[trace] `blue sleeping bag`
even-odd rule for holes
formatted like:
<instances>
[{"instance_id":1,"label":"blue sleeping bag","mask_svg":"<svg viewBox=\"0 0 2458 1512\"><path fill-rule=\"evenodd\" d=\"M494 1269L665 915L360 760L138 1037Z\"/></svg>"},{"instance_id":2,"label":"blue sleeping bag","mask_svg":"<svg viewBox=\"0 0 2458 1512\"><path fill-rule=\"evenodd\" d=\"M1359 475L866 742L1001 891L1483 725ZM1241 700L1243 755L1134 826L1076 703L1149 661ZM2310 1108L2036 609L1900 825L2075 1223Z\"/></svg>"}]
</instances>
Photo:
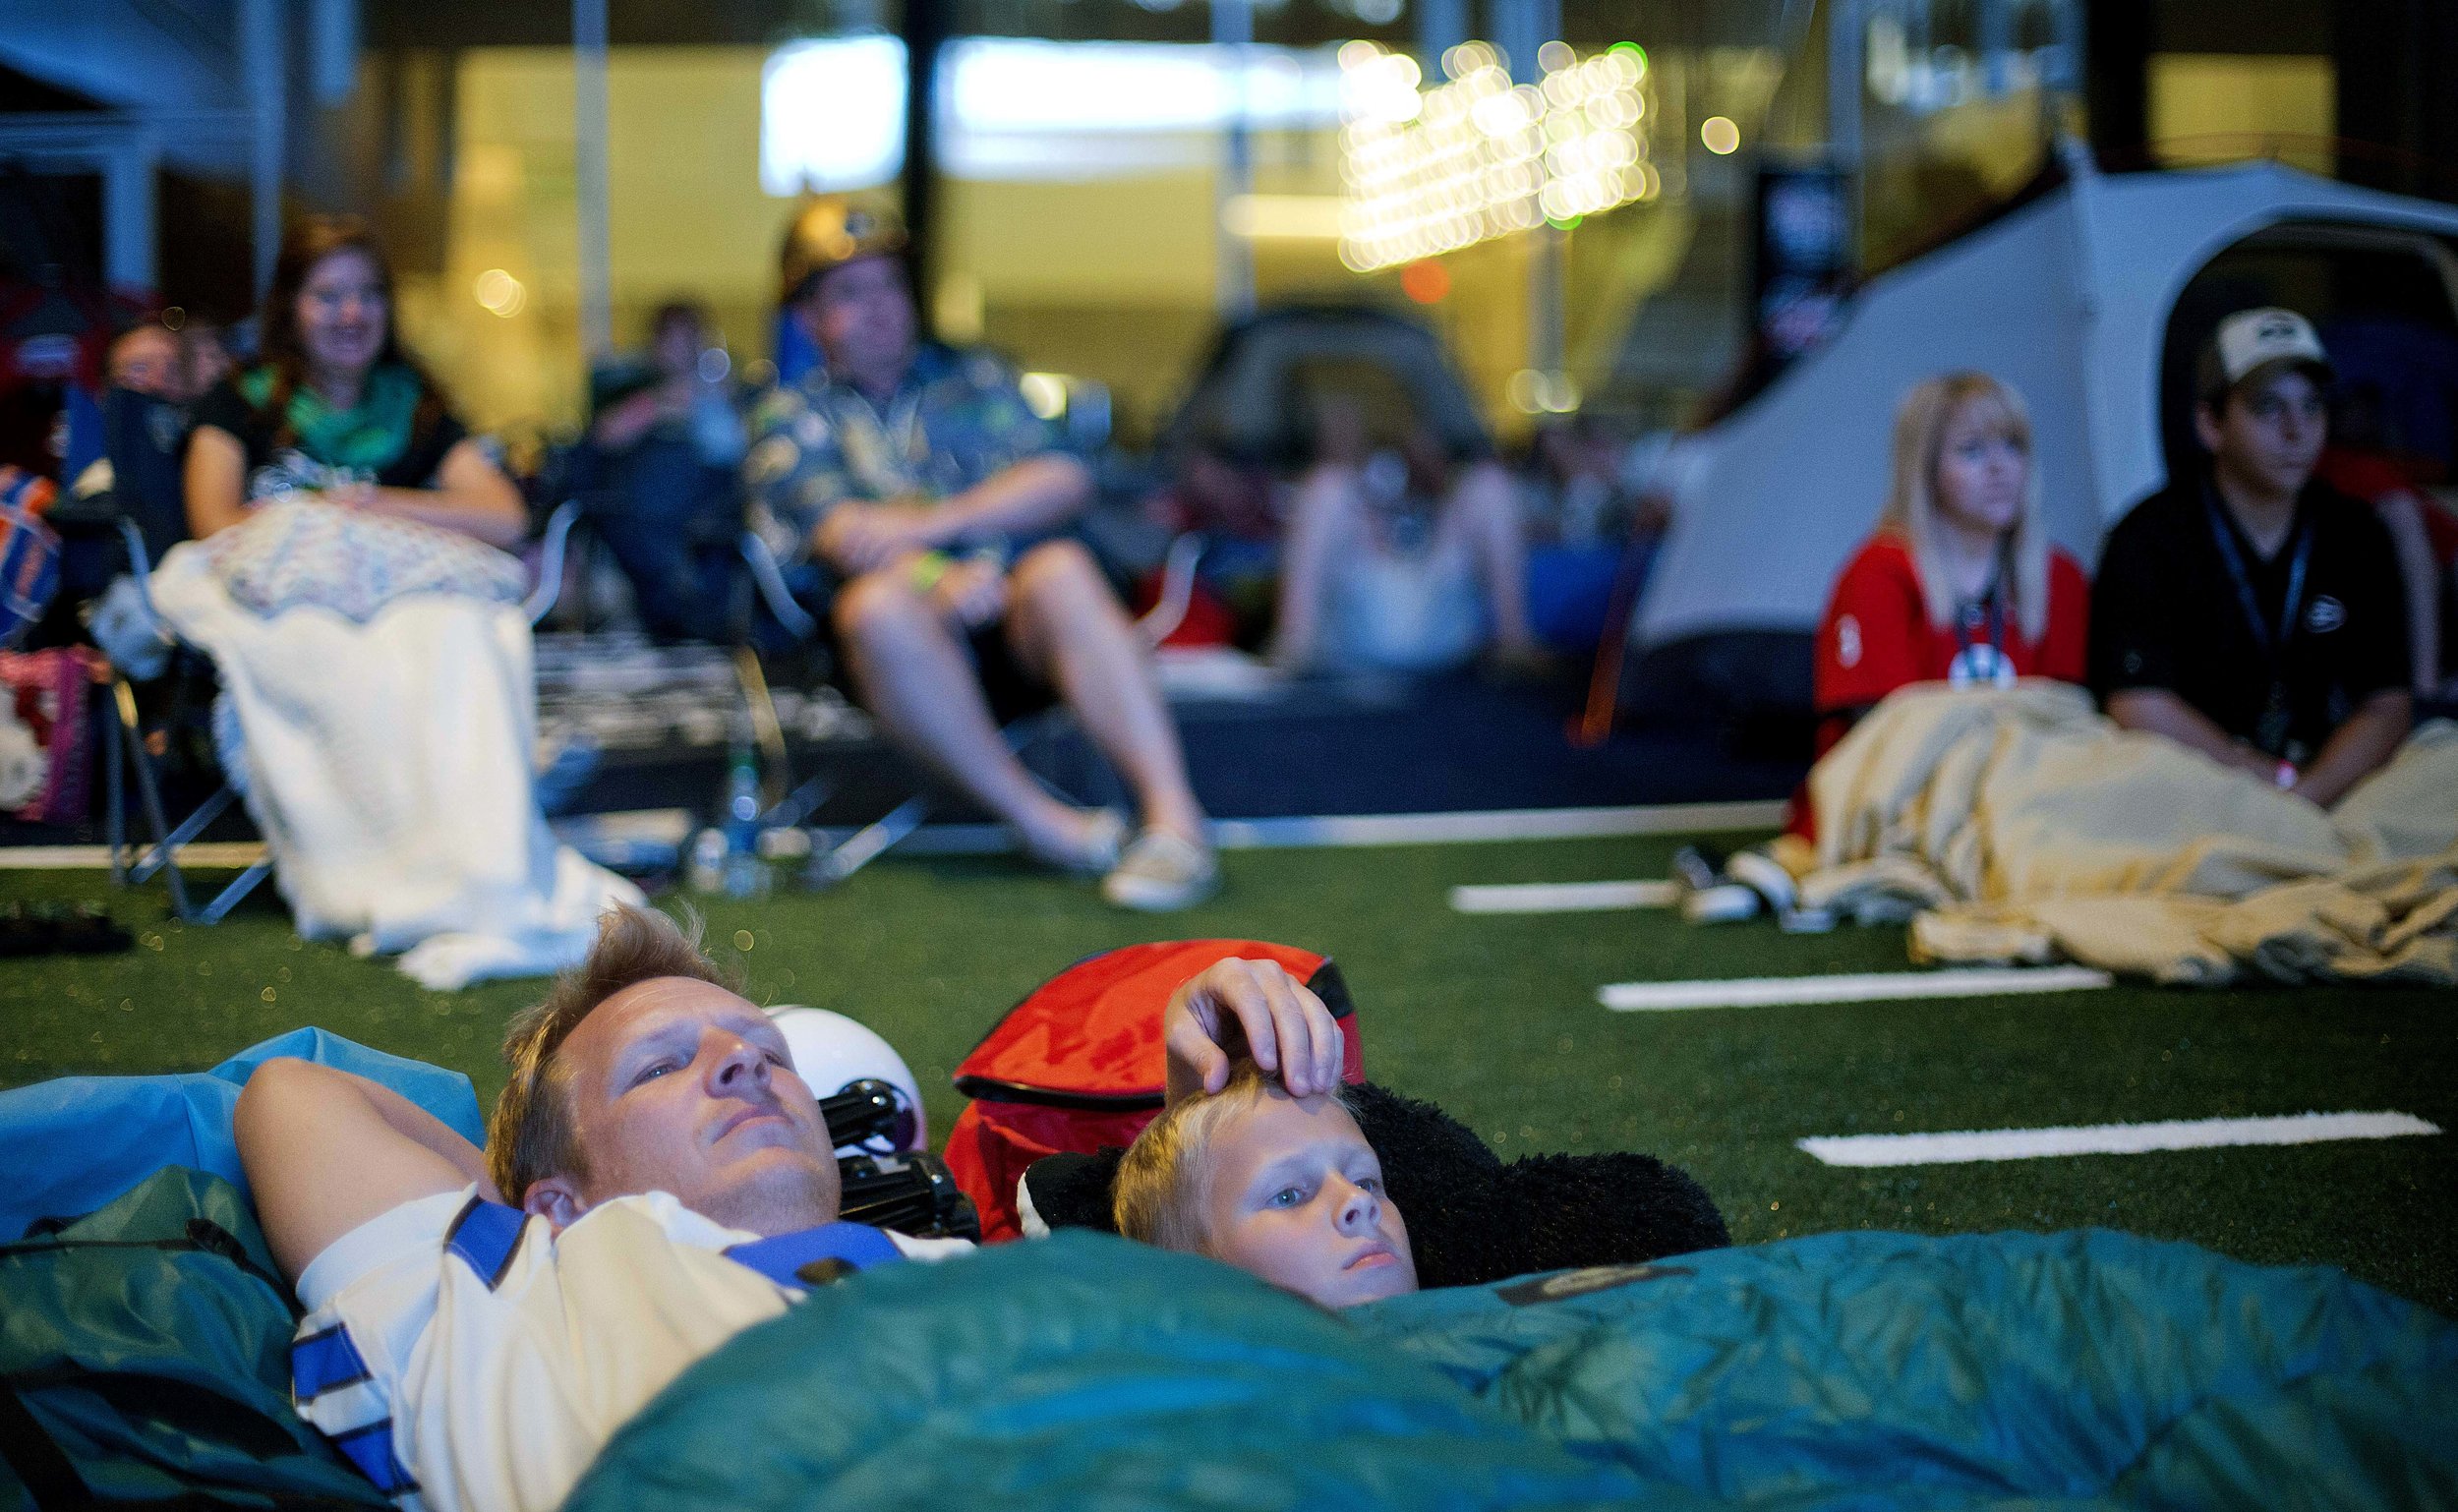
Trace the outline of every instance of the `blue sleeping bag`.
<instances>
[{"instance_id":1,"label":"blue sleeping bag","mask_svg":"<svg viewBox=\"0 0 2458 1512\"><path fill-rule=\"evenodd\" d=\"M2328 1270L2249 1267L2195 1248L2101 1232L1947 1238L1852 1233L1392 1300L1335 1316L1214 1263L1072 1231L941 1265L895 1265L830 1287L697 1365L615 1436L566 1505L573 1512L704 1508L1510 1508L1747 1506L1772 1508L2398 1507L2458 1505L2458 1325Z\"/></svg>"},{"instance_id":2,"label":"blue sleeping bag","mask_svg":"<svg viewBox=\"0 0 2458 1512\"><path fill-rule=\"evenodd\" d=\"M206 1172L247 1192L232 1131L233 1111L246 1080L264 1060L287 1057L335 1066L389 1086L476 1143L484 1142L484 1126L470 1079L456 1072L374 1050L311 1026L260 1042L205 1073L155 1076L64 1077L0 1091L0 1166L10 1177L0 1188L0 1242L14 1240L38 1219L74 1217L100 1209L163 1167L176 1166Z\"/></svg>"}]
</instances>

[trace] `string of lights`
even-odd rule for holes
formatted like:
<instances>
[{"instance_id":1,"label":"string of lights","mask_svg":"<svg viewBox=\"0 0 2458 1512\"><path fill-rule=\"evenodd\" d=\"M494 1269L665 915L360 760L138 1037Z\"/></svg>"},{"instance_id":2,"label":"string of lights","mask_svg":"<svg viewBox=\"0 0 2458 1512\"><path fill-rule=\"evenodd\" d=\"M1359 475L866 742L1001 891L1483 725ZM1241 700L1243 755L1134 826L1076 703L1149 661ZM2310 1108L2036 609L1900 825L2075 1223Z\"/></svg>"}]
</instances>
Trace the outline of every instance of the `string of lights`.
<instances>
[{"instance_id":1,"label":"string of lights","mask_svg":"<svg viewBox=\"0 0 2458 1512\"><path fill-rule=\"evenodd\" d=\"M1443 54L1444 83L1426 89L1415 60L1361 39L1341 47L1342 262L1356 272L1408 263L1546 223L1567 228L1583 217L1661 194L1661 180L1649 157L1650 79L1644 49L1625 41L1582 61L1567 43L1552 40L1539 50L1540 84L1514 86L1499 50L1483 41L1463 42Z\"/></svg>"}]
</instances>

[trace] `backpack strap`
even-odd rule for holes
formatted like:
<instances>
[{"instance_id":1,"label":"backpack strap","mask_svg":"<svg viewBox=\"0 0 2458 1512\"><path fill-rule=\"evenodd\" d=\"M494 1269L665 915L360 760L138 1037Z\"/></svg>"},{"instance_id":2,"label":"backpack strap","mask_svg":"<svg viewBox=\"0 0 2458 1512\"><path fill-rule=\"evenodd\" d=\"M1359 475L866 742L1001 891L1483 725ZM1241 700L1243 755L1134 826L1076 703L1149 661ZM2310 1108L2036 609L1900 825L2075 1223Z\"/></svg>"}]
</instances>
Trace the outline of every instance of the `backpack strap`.
<instances>
[{"instance_id":1,"label":"backpack strap","mask_svg":"<svg viewBox=\"0 0 2458 1512\"><path fill-rule=\"evenodd\" d=\"M78 1250L148 1250L172 1251L199 1251L214 1254L266 1287L294 1318L304 1315L291 1288L283 1279L254 1262L240 1239L212 1220L200 1216L188 1218L180 1238L114 1240L60 1238L61 1228L51 1227L44 1236L35 1236L31 1227L26 1240L0 1246L0 1258L22 1255L38 1255ZM34 1229L60 1221L40 1219Z\"/></svg>"},{"instance_id":2,"label":"backpack strap","mask_svg":"<svg viewBox=\"0 0 2458 1512\"><path fill-rule=\"evenodd\" d=\"M459 1257L492 1292L500 1285L526 1232L528 1215L519 1209L472 1195L449 1225L445 1237L445 1252Z\"/></svg>"},{"instance_id":3,"label":"backpack strap","mask_svg":"<svg viewBox=\"0 0 2458 1512\"><path fill-rule=\"evenodd\" d=\"M879 1229L856 1223L841 1221L733 1246L721 1252L783 1286L803 1289L840 1279L843 1275L902 1260L904 1252Z\"/></svg>"}]
</instances>

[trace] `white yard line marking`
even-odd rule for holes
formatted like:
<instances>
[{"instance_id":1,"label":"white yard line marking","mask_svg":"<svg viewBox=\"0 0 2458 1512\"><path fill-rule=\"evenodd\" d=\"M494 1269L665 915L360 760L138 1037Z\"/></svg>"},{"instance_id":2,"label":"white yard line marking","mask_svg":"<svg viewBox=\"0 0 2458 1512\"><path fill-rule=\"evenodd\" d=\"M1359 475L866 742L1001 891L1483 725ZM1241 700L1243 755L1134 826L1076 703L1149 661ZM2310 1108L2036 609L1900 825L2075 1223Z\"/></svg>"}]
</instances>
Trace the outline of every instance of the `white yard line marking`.
<instances>
[{"instance_id":1,"label":"white yard line marking","mask_svg":"<svg viewBox=\"0 0 2458 1512\"><path fill-rule=\"evenodd\" d=\"M2281 1145L2436 1134L2443 1131L2426 1120L2396 1112L2311 1113L2263 1118L2233 1118L1998 1131L1810 1137L1795 1141L1797 1146L1827 1165L1865 1168L2013 1160L2089 1154L2123 1154L2236 1146Z\"/></svg>"},{"instance_id":2,"label":"white yard line marking","mask_svg":"<svg viewBox=\"0 0 2458 1512\"><path fill-rule=\"evenodd\" d=\"M550 820L550 828L560 837L567 830L584 832L611 839L672 841L678 843L690 838L693 817L690 810L678 807L628 811L613 811L565 816Z\"/></svg>"},{"instance_id":3,"label":"white yard line marking","mask_svg":"<svg viewBox=\"0 0 2458 1512\"><path fill-rule=\"evenodd\" d=\"M2113 980L2106 972L2076 966L2031 968L1952 969L1911 972L1610 984L1599 989L1598 1000L1610 1010L1625 1012L1954 998L2096 989L2110 986Z\"/></svg>"},{"instance_id":4,"label":"white yard line marking","mask_svg":"<svg viewBox=\"0 0 2458 1512\"><path fill-rule=\"evenodd\" d=\"M1302 816L1214 820L1211 837L1220 849L1322 848L1562 839L1774 829L1783 823L1785 804L1776 800L1669 805L1338 816ZM1013 837L1000 826L954 824L923 827L898 848L907 854L993 854L1013 849Z\"/></svg>"},{"instance_id":5,"label":"white yard line marking","mask_svg":"<svg viewBox=\"0 0 2458 1512\"><path fill-rule=\"evenodd\" d=\"M1771 801L1560 809L1531 809L1472 812L1301 817L1215 821L1214 842L1223 848L1336 847L1640 835L1775 828L1783 823L1784 803Z\"/></svg>"},{"instance_id":6,"label":"white yard line marking","mask_svg":"<svg viewBox=\"0 0 2458 1512\"><path fill-rule=\"evenodd\" d=\"M1298 816L1214 821L1213 842L1221 849L1350 847L1762 830L1782 825L1785 805L1778 800L1661 805L1367 815ZM897 848L907 854L998 854L1015 849L1013 835L990 823L923 826ZM54 846L0 846L0 869L96 869L108 866L108 848L97 844ZM263 857L263 845L253 843L213 843L189 845L180 852L184 865L244 866ZM651 810L630 814L572 815L561 823L598 822L620 829L635 818L652 827L670 811ZM849 831L830 832L828 839L841 841Z\"/></svg>"},{"instance_id":7,"label":"white yard line marking","mask_svg":"<svg viewBox=\"0 0 2458 1512\"><path fill-rule=\"evenodd\" d=\"M0 846L0 870L85 870L107 869L110 863L109 847L102 845L30 845L23 846ZM191 843L177 851L179 863L186 867L242 869L264 859L266 850L262 842L225 842L217 843Z\"/></svg>"},{"instance_id":8,"label":"white yard line marking","mask_svg":"<svg viewBox=\"0 0 2458 1512\"><path fill-rule=\"evenodd\" d=\"M1474 914L1551 913L1668 907L1673 900L1673 884L1660 880L1502 885L1465 885L1452 888L1449 901L1455 911Z\"/></svg>"}]
</instances>

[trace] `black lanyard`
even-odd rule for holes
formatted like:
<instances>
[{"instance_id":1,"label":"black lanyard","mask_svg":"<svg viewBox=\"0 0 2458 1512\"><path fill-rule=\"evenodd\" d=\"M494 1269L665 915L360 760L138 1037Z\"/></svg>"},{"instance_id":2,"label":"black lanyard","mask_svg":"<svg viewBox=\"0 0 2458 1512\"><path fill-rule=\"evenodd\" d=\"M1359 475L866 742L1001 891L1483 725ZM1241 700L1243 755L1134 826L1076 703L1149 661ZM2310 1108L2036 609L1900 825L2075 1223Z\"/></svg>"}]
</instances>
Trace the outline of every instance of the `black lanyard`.
<instances>
[{"instance_id":1,"label":"black lanyard","mask_svg":"<svg viewBox=\"0 0 2458 1512\"><path fill-rule=\"evenodd\" d=\"M2004 654L2005 611L2005 585L2009 576L2011 548L2001 543L1992 574L1977 604L1956 606L1954 617L1958 648L1957 662L1975 645L1970 626L1984 609L1989 645L2002 661Z\"/></svg>"},{"instance_id":2,"label":"black lanyard","mask_svg":"<svg viewBox=\"0 0 2458 1512\"><path fill-rule=\"evenodd\" d=\"M2275 664L2294 632L2308 569L2312 535L2311 518L2300 519L2286 593L2276 629L2262 617L2248 567L2216 500L2205 495L2205 503L2214 540L2235 586L2246 620L2263 654Z\"/></svg>"},{"instance_id":3,"label":"black lanyard","mask_svg":"<svg viewBox=\"0 0 2458 1512\"><path fill-rule=\"evenodd\" d=\"M1958 659L1976 644L1971 632L1975 622L1984 619L1981 611L1984 608L1988 643L1991 649L2002 657L2004 652L2004 619L2003 597L1993 582L1981 604L1957 607L1955 629L1958 642Z\"/></svg>"},{"instance_id":4,"label":"black lanyard","mask_svg":"<svg viewBox=\"0 0 2458 1512\"><path fill-rule=\"evenodd\" d=\"M2271 687L2256 726L2254 744L2269 755L2285 755L2291 715L2282 665L2286 648L2294 634L2305 587L2313 531L2310 513L2300 511L2287 587L2276 627L2263 618L2244 556L2213 494L2206 491L2204 500L2210 528L2223 562L2231 576L2248 626L2268 665Z\"/></svg>"}]
</instances>

